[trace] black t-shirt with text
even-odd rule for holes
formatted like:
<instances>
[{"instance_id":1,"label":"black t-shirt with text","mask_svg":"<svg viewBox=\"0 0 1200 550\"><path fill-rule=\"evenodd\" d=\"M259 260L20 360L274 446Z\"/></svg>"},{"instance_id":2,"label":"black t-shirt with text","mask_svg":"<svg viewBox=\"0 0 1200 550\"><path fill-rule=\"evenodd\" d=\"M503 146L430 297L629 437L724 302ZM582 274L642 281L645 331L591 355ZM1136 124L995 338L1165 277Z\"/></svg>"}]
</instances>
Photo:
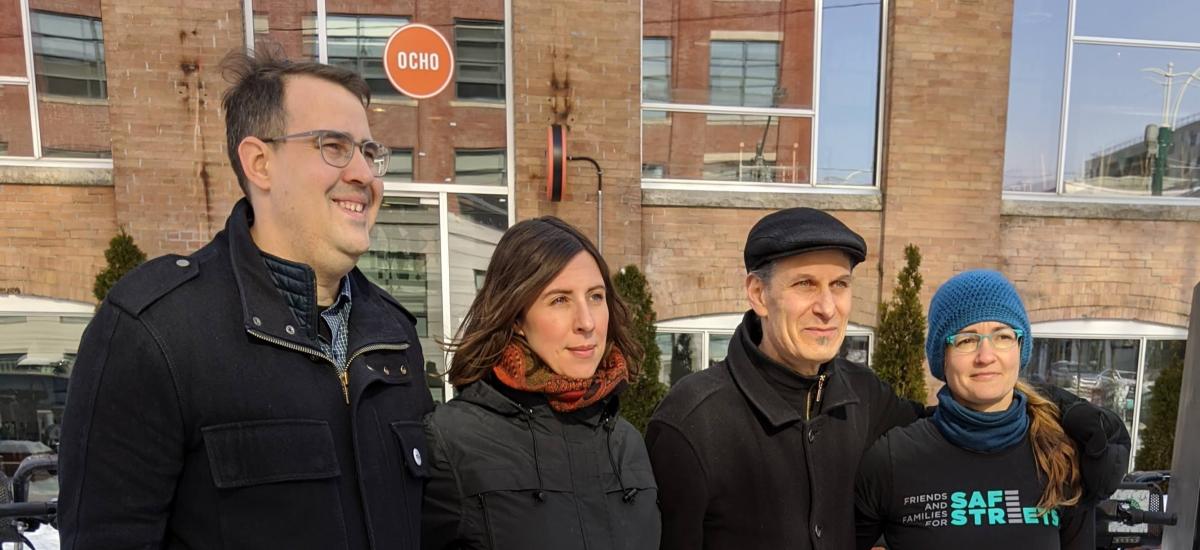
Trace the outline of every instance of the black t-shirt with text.
<instances>
[{"instance_id":1,"label":"black t-shirt with text","mask_svg":"<svg viewBox=\"0 0 1200 550\"><path fill-rule=\"evenodd\" d=\"M1050 510L1043 513L1036 507L1044 488L1028 438L1013 446L993 453L978 453L955 446L944 438L930 419L922 419L911 425L891 430L868 450L860 465L856 489L858 548L870 548L882 532L891 550L920 549L945 549L996 550L1018 548L1025 550L1094 550L1094 508L1070 508Z\"/></svg>"}]
</instances>

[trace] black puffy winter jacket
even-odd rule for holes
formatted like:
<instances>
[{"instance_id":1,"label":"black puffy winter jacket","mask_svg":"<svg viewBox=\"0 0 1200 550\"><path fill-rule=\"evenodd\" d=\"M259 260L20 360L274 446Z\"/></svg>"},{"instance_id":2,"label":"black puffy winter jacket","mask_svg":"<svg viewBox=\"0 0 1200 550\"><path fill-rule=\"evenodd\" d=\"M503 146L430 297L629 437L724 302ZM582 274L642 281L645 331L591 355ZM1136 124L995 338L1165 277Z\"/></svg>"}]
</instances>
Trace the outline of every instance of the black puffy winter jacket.
<instances>
[{"instance_id":1,"label":"black puffy winter jacket","mask_svg":"<svg viewBox=\"0 0 1200 550\"><path fill-rule=\"evenodd\" d=\"M460 549L653 550L659 547L660 527L656 485L642 437L633 426L617 415L617 397L572 413L557 413L541 396L499 390L492 381L481 381L467 386L457 398L437 408L426 420L426 436L431 453L430 478L426 486L423 516L423 547L427 549Z\"/></svg>"}]
</instances>

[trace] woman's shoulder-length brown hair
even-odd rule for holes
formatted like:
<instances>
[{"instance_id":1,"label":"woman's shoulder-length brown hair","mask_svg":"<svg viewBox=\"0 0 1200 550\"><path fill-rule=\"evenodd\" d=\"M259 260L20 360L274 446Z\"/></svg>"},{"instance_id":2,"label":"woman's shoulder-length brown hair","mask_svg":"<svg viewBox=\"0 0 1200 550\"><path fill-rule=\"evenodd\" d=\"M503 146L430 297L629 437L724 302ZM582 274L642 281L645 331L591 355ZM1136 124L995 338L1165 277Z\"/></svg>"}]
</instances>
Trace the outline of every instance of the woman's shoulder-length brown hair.
<instances>
[{"instance_id":1,"label":"woman's shoulder-length brown hair","mask_svg":"<svg viewBox=\"0 0 1200 550\"><path fill-rule=\"evenodd\" d=\"M631 378L637 377L644 352L629 328L630 316L629 309L619 296L613 284L607 264L594 245L574 227L558 218L547 216L519 222L508 229L501 238L490 260L483 284L468 311L457 337L446 345L447 350L454 353L448 373L449 381L458 389L484 378L505 348L516 336L516 324L541 293L578 253L585 252L596 261L603 279L609 316L607 345L617 347L625 355Z\"/></svg>"}]
</instances>

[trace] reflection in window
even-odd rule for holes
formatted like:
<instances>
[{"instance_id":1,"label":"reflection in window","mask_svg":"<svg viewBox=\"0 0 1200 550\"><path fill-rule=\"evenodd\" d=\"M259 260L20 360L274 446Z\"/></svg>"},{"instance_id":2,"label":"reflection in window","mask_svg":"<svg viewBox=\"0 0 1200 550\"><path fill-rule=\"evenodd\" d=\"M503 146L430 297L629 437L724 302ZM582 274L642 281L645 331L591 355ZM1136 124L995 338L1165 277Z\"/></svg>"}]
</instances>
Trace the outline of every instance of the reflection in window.
<instances>
[{"instance_id":1,"label":"reflection in window","mask_svg":"<svg viewBox=\"0 0 1200 550\"><path fill-rule=\"evenodd\" d=\"M779 76L779 43L772 41L735 41L713 40L710 44L710 103L714 105L729 105L755 107L775 107Z\"/></svg>"},{"instance_id":2,"label":"reflection in window","mask_svg":"<svg viewBox=\"0 0 1200 550\"><path fill-rule=\"evenodd\" d=\"M1016 0L1014 8L1006 141L1003 178L1005 191L1032 192L1056 191L1057 185L1059 137L1062 92L1066 52L1063 46L1067 33L1067 2L1060 0Z\"/></svg>"},{"instance_id":3,"label":"reflection in window","mask_svg":"<svg viewBox=\"0 0 1200 550\"><path fill-rule=\"evenodd\" d=\"M671 98L670 90L671 86L670 78L671 72L671 38L655 37L645 37L642 43L642 99L646 102L669 102Z\"/></svg>"},{"instance_id":4,"label":"reflection in window","mask_svg":"<svg viewBox=\"0 0 1200 550\"><path fill-rule=\"evenodd\" d=\"M504 29L502 21L460 21L455 23L456 63L456 94L458 98L504 101L505 97L504 70Z\"/></svg>"},{"instance_id":5,"label":"reflection in window","mask_svg":"<svg viewBox=\"0 0 1200 550\"><path fill-rule=\"evenodd\" d=\"M400 302L411 313L417 318L416 327L419 336L429 336L428 327L428 308L426 298L428 287L428 280L425 255L413 252L380 250L370 250L361 257L357 266L371 281L385 290Z\"/></svg>"},{"instance_id":6,"label":"reflection in window","mask_svg":"<svg viewBox=\"0 0 1200 550\"><path fill-rule=\"evenodd\" d=\"M413 182L413 152L411 148L390 148L391 153L386 178L388 181L409 182Z\"/></svg>"},{"instance_id":7,"label":"reflection in window","mask_svg":"<svg viewBox=\"0 0 1200 550\"><path fill-rule=\"evenodd\" d=\"M1162 0L1135 2L1124 0L1089 0L1076 3L1076 34L1082 36L1097 36L1117 38L1169 41L1197 41L1196 23L1200 18L1200 4L1193 0ZM1064 6L1067 0L1058 0Z\"/></svg>"},{"instance_id":8,"label":"reflection in window","mask_svg":"<svg viewBox=\"0 0 1200 550\"><path fill-rule=\"evenodd\" d=\"M98 99L107 99L107 90L102 23L100 19L84 16L36 11L31 11L30 16L33 52L38 91L43 94Z\"/></svg>"},{"instance_id":9,"label":"reflection in window","mask_svg":"<svg viewBox=\"0 0 1200 550\"><path fill-rule=\"evenodd\" d=\"M658 333L655 338L660 351L660 380L665 384L672 385L687 375L702 369L702 349L703 333Z\"/></svg>"},{"instance_id":10,"label":"reflection in window","mask_svg":"<svg viewBox=\"0 0 1200 550\"><path fill-rule=\"evenodd\" d=\"M1034 338L1033 356L1025 376L1036 382L1048 383L1065 389L1094 404L1111 410L1123 420L1131 434L1135 432L1133 422L1135 394L1137 379L1140 340L1121 339L1045 338Z\"/></svg>"},{"instance_id":11,"label":"reflection in window","mask_svg":"<svg viewBox=\"0 0 1200 550\"><path fill-rule=\"evenodd\" d=\"M880 46L881 3L858 0L826 0L822 5L820 83L820 114L815 183L832 185L872 185L875 181L875 154Z\"/></svg>"},{"instance_id":12,"label":"reflection in window","mask_svg":"<svg viewBox=\"0 0 1200 550\"><path fill-rule=\"evenodd\" d=\"M350 69L361 75L367 82L374 97L395 96L400 95L390 83L383 69L383 50L387 40L398 27L408 24L410 19L403 17L364 15L339 15L329 14L326 19L328 64ZM313 29L313 35L306 36L306 42L311 42L313 54L316 58L315 24L306 23L304 27ZM314 19L310 16L305 19Z\"/></svg>"},{"instance_id":13,"label":"reflection in window","mask_svg":"<svg viewBox=\"0 0 1200 550\"><path fill-rule=\"evenodd\" d=\"M435 340L443 337L438 209L436 203L430 205L416 197L386 197L371 232L371 249L359 259L358 266L368 278L386 290L417 318L417 329L426 362L426 372L445 372L444 358ZM429 377L427 382L436 399L442 400L444 388L441 378Z\"/></svg>"},{"instance_id":14,"label":"reflection in window","mask_svg":"<svg viewBox=\"0 0 1200 550\"><path fill-rule=\"evenodd\" d=\"M709 333L708 358L708 367L711 367L723 360L727 357L728 348L733 335L731 334L723 334Z\"/></svg>"},{"instance_id":15,"label":"reflection in window","mask_svg":"<svg viewBox=\"0 0 1200 550\"><path fill-rule=\"evenodd\" d=\"M458 212L466 219L476 224L503 231L508 227L507 209L506 204L507 198L500 195L454 194L457 201Z\"/></svg>"},{"instance_id":16,"label":"reflection in window","mask_svg":"<svg viewBox=\"0 0 1200 550\"><path fill-rule=\"evenodd\" d=\"M1190 85L1200 85L1190 74L1195 71L1200 76L1200 51L1084 44L1076 44L1072 66L1064 175L1064 192L1081 194L1155 195L1193 197L1200 196L1200 172L1196 166L1200 148L1189 144L1187 134L1200 128L1200 93L1187 93ZM1165 86L1167 78L1174 81L1174 87Z\"/></svg>"},{"instance_id":17,"label":"reflection in window","mask_svg":"<svg viewBox=\"0 0 1200 550\"><path fill-rule=\"evenodd\" d=\"M1098 0L1079 3L1070 22L1067 0L1016 0L1014 7L1012 56L1004 176L1005 191L1050 192L1134 197L1143 196L1200 197L1200 150L1188 141L1189 132L1200 128L1200 96L1187 90L1200 81L1200 38L1187 14L1200 15L1200 6L1189 0L1136 3L1113 0ZM1070 74L1066 74L1066 58L1071 58ZM1063 88L1070 89L1070 97L1063 98ZM1066 126L1061 123L1065 110Z\"/></svg>"},{"instance_id":18,"label":"reflection in window","mask_svg":"<svg viewBox=\"0 0 1200 550\"><path fill-rule=\"evenodd\" d=\"M468 184L506 185L505 175L506 151L502 149L457 149L455 153L455 183Z\"/></svg>"},{"instance_id":19,"label":"reflection in window","mask_svg":"<svg viewBox=\"0 0 1200 550\"><path fill-rule=\"evenodd\" d=\"M850 335L846 335L842 345L838 353L838 357L869 367L870 351L870 336L864 335Z\"/></svg>"},{"instance_id":20,"label":"reflection in window","mask_svg":"<svg viewBox=\"0 0 1200 550\"><path fill-rule=\"evenodd\" d=\"M61 422L69 376L76 360L78 343L87 324L78 322L77 316L42 315L20 316L0 315L0 439L7 448L0 451L4 456L2 463L4 473L11 476L20 460L27 455L52 452L58 448Z\"/></svg>"}]
</instances>

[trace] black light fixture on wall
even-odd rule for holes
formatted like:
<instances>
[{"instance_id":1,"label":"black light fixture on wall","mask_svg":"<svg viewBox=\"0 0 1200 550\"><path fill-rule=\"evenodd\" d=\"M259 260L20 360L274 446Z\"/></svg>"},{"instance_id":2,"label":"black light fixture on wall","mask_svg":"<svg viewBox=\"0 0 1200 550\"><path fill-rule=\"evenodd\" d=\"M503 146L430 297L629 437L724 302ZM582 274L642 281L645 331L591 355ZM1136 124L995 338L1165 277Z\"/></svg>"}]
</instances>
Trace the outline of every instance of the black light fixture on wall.
<instances>
[{"instance_id":1,"label":"black light fixture on wall","mask_svg":"<svg viewBox=\"0 0 1200 550\"><path fill-rule=\"evenodd\" d=\"M563 198L567 182L566 166L568 161L585 161L591 163L597 172L597 247L602 249L603 238L602 225L603 195L603 170L597 161L592 158L584 156L569 156L567 150L566 130L564 126L557 124L553 124L548 128L547 151L547 179L546 193L547 199L553 202L561 202Z\"/></svg>"}]
</instances>

